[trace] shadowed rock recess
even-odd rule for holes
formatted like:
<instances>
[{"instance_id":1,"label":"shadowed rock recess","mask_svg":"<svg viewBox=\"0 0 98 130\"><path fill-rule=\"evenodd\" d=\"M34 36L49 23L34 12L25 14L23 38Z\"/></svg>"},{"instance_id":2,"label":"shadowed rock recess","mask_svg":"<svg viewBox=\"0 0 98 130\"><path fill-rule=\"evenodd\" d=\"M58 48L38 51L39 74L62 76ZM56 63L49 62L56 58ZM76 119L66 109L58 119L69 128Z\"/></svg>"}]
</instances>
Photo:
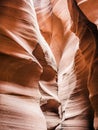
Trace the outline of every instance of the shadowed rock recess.
<instances>
[{"instance_id":1,"label":"shadowed rock recess","mask_svg":"<svg viewBox=\"0 0 98 130\"><path fill-rule=\"evenodd\" d=\"M98 0L0 0L0 130L98 130Z\"/></svg>"}]
</instances>

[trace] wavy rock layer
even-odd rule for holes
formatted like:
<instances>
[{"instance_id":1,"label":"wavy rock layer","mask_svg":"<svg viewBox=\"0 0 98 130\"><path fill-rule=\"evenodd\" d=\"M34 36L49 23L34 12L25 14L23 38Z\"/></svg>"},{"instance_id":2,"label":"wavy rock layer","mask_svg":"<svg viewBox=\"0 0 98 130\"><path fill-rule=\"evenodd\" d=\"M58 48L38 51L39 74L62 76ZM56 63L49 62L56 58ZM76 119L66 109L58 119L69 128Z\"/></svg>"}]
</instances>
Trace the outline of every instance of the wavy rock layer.
<instances>
[{"instance_id":1,"label":"wavy rock layer","mask_svg":"<svg viewBox=\"0 0 98 130\"><path fill-rule=\"evenodd\" d=\"M10 0L0 0L0 118L0 130L8 130L12 129L17 130L62 130L60 129L69 130L93 130L93 115L92 113L91 102L94 109L95 115L95 128L98 127L97 123L98 111L97 103L98 99L98 89L97 91L98 84L97 61L98 57L97 53L98 45L97 35L98 19L98 4L97 0L93 1L93 0L44 0L14 0L16 1ZM92 13L88 10L90 9Z\"/></svg>"},{"instance_id":2,"label":"wavy rock layer","mask_svg":"<svg viewBox=\"0 0 98 130\"><path fill-rule=\"evenodd\" d=\"M37 15L39 26L42 34L50 46L51 49L55 57L57 63L58 69L57 84L53 83L54 84L48 82L48 83L41 81L40 80L41 91L43 95L43 101L47 100L47 104L42 106L43 109L46 117L49 128L56 129L80 129L78 130L87 129L94 129L89 127L91 123L89 117L91 116L89 112L91 111L88 93L88 88L89 90L91 100L94 95L97 95L98 91L94 92L93 90L97 88L97 84L92 86L93 83L98 84L97 74L97 70L94 74L94 75L93 81L89 80L90 75L92 75L93 75L93 71L92 74L91 73L91 64L93 60L94 55L97 41L96 40L95 32L97 33L96 25L98 25L98 13L97 8L98 4L97 0L93 5L93 1L77 1L69 0L71 1L59 0L43 0L39 2L35 1L34 2L35 8ZM90 13L89 9L91 9L93 13ZM48 100L52 99L53 97L53 101L48 101ZM84 112L84 116L87 118L83 118L83 114ZM93 25L90 21L94 23L95 25ZM59 107L58 107L58 103L60 103ZM97 100L97 96L96 99L94 100ZM76 120L79 119L78 121Z\"/></svg>"}]
</instances>

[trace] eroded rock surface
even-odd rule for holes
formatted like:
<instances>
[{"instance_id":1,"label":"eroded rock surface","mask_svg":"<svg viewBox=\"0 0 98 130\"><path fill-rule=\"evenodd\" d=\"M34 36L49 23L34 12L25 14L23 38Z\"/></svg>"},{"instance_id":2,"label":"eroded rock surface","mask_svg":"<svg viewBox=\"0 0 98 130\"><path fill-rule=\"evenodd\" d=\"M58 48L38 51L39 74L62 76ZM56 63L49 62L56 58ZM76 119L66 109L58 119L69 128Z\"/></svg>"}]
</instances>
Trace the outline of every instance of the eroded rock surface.
<instances>
[{"instance_id":1,"label":"eroded rock surface","mask_svg":"<svg viewBox=\"0 0 98 130\"><path fill-rule=\"evenodd\" d=\"M69 130L93 130L93 114L91 106L93 107L94 113L94 126L96 130L98 127L97 120L98 122L98 108L97 104L98 100L98 64L97 66L98 58L98 7L98 1L88 0L26 0L8 0L0 0L0 118L0 130L8 130L12 129L17 130Z\"/></svg>"}]
</instances>

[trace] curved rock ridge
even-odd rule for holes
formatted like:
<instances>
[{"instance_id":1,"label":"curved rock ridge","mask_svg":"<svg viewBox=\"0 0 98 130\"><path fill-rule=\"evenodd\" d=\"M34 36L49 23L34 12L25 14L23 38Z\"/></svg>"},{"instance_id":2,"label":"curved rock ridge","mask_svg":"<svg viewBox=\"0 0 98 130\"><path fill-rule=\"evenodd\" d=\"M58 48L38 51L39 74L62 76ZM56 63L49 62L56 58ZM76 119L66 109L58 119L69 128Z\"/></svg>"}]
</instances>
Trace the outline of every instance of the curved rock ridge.
<instances>
[{"instance_id":1,"label":"curved rock ridge","mask_svg":"<svg viewBox=\"0 0 98 130\"><path fill-rule=\"evenodd\" d=\"M97 24L98 18L98 11L97 7L98 3L97 1L87 0L79 0L81 1L75 0L69 0L71 1L65 0L40 0L40 2L34 1L35 8L40 29L41 32L44 37L49 45L55 57L58 66L57 77L57 85L56 83L54 87L54 84L47 82L40 81L41 91L43 95L43 101L41 101L47 105L42 105L42 109L43 107L49 129L59 129L63 128L67 129L67 128L71 129L74 128L69 126L77 126L77 117L79 116L81 121L81 114L84 113L87 118L88 119L85 119L83 125L81 122L80 125L85 127L88 123L88 129L94 129L90 125L90 120L89 116L91 116L89 112L91 111L89 99L90 96L90 99L95 111L98 111L98 108L94 107L97 103L97 96L95 97L96 102L93 103L92 102L92 98L93 98L95 94L96 96L98 91L97 90L96 91L98 82L97 69L96 72L94 70L94 78L91 80L93 73L91 73L92 68L95 67L92 63L98 58L94 59L96 52L96 46L98 42L95 37L98 37L97 33L97 29L98 23ZM56 100L57 104L57 110L56 110L54 105ZM54 103L49 100L54 97ZM80 127L76 129L83 129ZM58 108L58 103L60 103L59 107ZM57 113L59 113L59 117L58 115ZM95 90L96 92L92 91ZM96 63L97 65L97 60ZM95 83L96 85L93 84ZM58 86L57 88L55 87Z\"/></svg>"},{"instance_id":2,"label":"curved rock ridge","mask_svg":"<svg viewBox=\"0 0 98 130\"><path fill-rule=\"evenodd\" d=\"M56 69L57 71L56 63L55 59L51 50L47 43L44 39L40 32L36 17L35 9L34 8L33 1L29 0L28 1L24 0L15 0L17 1L9 0L10 1L5 0L1 0L0 3L0 129L3 130L8 130L12 129L16 130L18 129L23 130L47 130L46 121L44 116L40 107L40 104L41 94L39 90L39 80L51 81L51 80L55 79L56 75Z\"/></svg>"},{"instance_id":3,"label":"curved rock ridge","mask_svg":"<svg viewBox=\"0 0 98 130\"><path fill-rule=\"evenodd\" d=\"M98 129L98 104L97 106L98 98L98 63L98 10L98 0L30 0L0 0L0 118L0 130L8 130L12 129L17 130L67 130L89 130Z\"/></svg>"}]
</instances>

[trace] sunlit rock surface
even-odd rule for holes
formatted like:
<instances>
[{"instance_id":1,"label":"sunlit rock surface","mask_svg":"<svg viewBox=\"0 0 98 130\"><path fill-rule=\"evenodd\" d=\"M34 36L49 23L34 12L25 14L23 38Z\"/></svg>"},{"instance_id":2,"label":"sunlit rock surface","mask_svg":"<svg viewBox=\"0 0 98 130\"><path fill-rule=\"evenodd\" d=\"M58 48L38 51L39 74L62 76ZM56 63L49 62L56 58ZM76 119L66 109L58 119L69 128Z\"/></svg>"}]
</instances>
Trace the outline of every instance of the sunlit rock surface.
<instances>
[{"instance_id":1,"label":"sunlit rock surface","mask_svg":"<svg viewBox=\"0 0 98 130\"><path fill-rule=\"evenodd\" d=\"M32 0L8 0L0 0L0 130L49 130L93 130L93 114L94 116L94 127L97 128L98 126L97 122L98 120L98 105L97 107L98 99L98 68L97 61L98 53L98 34L97 30L98 24L98 1L88 0ZM94 111L94 115L92 111L91 104Z\"/></svg>"}]
</instances>

